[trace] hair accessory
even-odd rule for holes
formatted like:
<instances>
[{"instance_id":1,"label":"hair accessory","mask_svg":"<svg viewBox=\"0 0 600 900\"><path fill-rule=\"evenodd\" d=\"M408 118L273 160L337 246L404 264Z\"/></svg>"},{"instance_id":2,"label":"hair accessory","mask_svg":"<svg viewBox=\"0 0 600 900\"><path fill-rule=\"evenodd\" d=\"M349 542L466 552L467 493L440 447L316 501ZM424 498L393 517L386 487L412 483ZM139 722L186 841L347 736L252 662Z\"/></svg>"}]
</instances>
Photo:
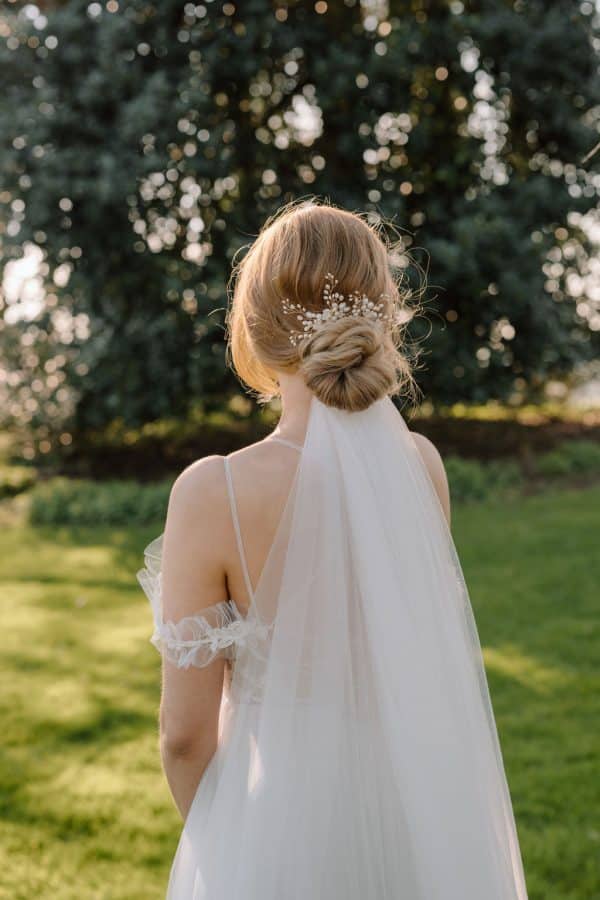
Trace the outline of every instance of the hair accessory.
<instances>
[{"instance_id":1,"label":"hair accessory","mask_svg":"<svg viewBox=\"0 0 600 900\"><path fill-rule=\"evenodd\" d=\"M305 309L301 304L293 303L287 298L282 299L282 307L285 313L294 314L296 318L301 324L302 328L291 331L289 337L290 343L295 346L304 338L312 336L321 327L330 321L336 321L345 317L361 317L386 324L394 321L394 316L386 312L384 300L386 295L382 293L378 302L374 301L357 291L352 292L347 295L335 290L338 281L332 273L327 273L322 296L324 307L322 311L316 312Z\"/></svg>"}]
</instances>

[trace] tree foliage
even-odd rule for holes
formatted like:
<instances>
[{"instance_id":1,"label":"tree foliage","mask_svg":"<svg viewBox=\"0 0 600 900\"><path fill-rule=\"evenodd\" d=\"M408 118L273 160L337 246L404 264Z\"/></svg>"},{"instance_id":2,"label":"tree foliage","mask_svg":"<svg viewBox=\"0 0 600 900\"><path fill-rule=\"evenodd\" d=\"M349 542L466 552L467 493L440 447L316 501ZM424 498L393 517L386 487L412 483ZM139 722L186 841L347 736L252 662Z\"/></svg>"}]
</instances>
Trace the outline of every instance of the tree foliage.
<instances>
[{"instance_id":1,"label":"tree foliage","mask_svg":"<svg viewBox=\"0 0 600 900\"><path fill-rule=\"evenodd\" d=\"M582 294L593 264L586 222L597 203L600 177L580 162L599 137L598 25L591 2L391 0L387 3L287 0L186 3L144 0L73 1L47 9L13 3L0 17L0 65L6 94L0 104L2 249L4 267L32 244L44 254L37 277L47 302L34 310L18 296L5 296L0 346L5 359L4 388L8 411L42 431L102 425L118 415L134 426L162 415L182 415L195 400L217 407L240 388L225 366L222 322L233 255L252 240L266 216L287 200L310 194L394 220L406 251L428 250L430 282L440 288L418 330L430 332L419 380L426 396L437 402L527 396L593 354L600 318L597 306Z\"/></svg>"}]
</instances>

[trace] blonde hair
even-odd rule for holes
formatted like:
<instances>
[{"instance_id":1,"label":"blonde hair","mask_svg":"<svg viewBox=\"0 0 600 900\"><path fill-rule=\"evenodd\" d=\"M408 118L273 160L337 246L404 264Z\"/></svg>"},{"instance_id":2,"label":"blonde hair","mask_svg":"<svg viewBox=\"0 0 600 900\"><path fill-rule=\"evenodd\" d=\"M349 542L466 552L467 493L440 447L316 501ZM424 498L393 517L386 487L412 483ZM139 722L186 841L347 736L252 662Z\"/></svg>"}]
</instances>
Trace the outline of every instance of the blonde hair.
<instances>
[{"instance_id":1,"label":"blonde hair","mask_svg":"<svg viewBox=\"0 0 600 900\"><path fill-rule=\"evenodd\" d=\"M346 295L357 291L375 301L384 300L384 310L390 318L399 319L395 314L403 310L406 323L410 317L407 304L408 291L402 292L393 274L390 258L390 248L366 217L314 200L286 205L266 222L258 236L232 274L234 288L227 319L230 355L235 370L242 381L266 402L279 394L277 372L299 372L310 389L324 404L353 412L364 409L383 396L414 389L410 365L398 346L402 339L403 325L386 325L358 316L349 316L321 325L313 334L294 345L289 336L299 326L293 315L283 310L282 303L284 297L310 311L319 312L324 308L323 293L328 273L333 273L338 281L336 289Z\"/></svg>"}]
</instances>

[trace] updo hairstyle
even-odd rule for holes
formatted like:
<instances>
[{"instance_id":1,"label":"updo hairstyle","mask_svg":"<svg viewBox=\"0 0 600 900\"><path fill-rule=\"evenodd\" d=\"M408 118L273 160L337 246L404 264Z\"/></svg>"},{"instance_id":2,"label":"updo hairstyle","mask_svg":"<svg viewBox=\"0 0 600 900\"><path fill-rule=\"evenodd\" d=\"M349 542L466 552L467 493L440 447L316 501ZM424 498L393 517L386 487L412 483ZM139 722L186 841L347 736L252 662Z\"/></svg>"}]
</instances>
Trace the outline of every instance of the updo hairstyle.
<instances>
[{"instance_id":1,"label":"updo hairstyle","mask_svg":"<svg viewBox=\"0 0 600 900\"><path fill-rule=\"evenodd\" d=\"M381 397L414 389L408 358L399 349L405 324L409 321L408 292L402 296L391 267L389 249L376 228L364 216L313 201L288 205L266 222L260 233L232 274L233 294L227 320L231 358L238 377L266 402L279 394L277 372L298 372L318 399L330 406L349 411L364 410ZM294 344L290 338L300 328L296 316L284 310L284 298L316 314L324 310L323 295L329 272L337 278L336 290L346 295L356 292L384 305L385 322L352 315L321 324L317 330Z\"/></svg>"}]
</instances>

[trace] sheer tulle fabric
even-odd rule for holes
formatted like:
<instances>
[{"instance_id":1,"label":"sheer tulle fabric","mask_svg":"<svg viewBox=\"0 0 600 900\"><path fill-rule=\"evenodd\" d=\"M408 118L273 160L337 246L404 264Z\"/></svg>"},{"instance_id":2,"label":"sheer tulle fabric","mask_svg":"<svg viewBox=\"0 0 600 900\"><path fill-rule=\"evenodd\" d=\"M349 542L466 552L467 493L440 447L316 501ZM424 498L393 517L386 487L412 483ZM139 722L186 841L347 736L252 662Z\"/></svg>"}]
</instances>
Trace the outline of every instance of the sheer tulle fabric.
<instances>
[{"instance_id":1,"label":"sheer tulle fabric","mask_svg":"<svg viewBox=\"0 0 600 900\"><path fill-rule=\"evenodd\" d=\"M332 410L313 397L304 448L277 535L255 593L246 639L231 641L233 672L222 700L218 748L202 778L181 836L167 892L173 900L520 900L526 892L513 815L474 622L458 559L435 492L405 423L388 397L359 414Z\"/></svg>"},{"instance_id":2,"label":"sheer tulle fabric","mask_svg":"<svg viewBox=\"0 0 600 900\"><path fill-rule=\"evenodd\" d=\"M235 656L235 649L246 643L262 641L267 637L268 628L260 623L254 615L243 616L232 601L223 601L203 609L201 614L186 617L176 622L163 620L161 571L163 534L161 534L146 547L144 552L145 566L137 573L137 577L151 603L154 620L154 630L150 641L168 660L179 668L199 667L206 666L220 656L232 660Z\"/></svg>"}]
</instances>

